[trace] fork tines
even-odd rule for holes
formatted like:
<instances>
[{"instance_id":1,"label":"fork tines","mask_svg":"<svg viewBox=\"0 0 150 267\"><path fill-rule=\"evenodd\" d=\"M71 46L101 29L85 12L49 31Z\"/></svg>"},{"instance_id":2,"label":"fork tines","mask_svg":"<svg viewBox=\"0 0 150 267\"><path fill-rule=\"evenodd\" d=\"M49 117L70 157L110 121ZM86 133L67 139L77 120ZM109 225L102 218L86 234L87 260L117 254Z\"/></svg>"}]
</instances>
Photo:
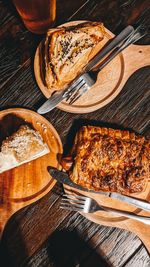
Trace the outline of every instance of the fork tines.
<instances>
[{"instance_id":1,"label":"fork tines","mask_svg":"<svg viewBox=\"0 0 150 267\"><path fill-rule=\"evenodd\" d=\"M79 99L82 95L83 94L87 91L88 91L89 88L86 86L85 86L86 84L83 79L82 84L77 90L76 90L74 94L72 94L72 95L69 102L70 105L74 103L74 102L78 100L78 97ZM79 93L80 91L80 89L82 89L81 93Z\"/></svg>"},{"instance_id":2,"label":"fork tines","mask_svg":"<svg viewBox=\"0 0 150 267\"><path fill-rule=\"evenodd\" d=\"M62 199L61 203L60 208L69 210L78 211L84 211L84 209L86 201L87 198L83 196L75 195L68 194L64 194L62 198Z\"/></svg>"},{"instance_id":3,"label":"fork tines","mask_svg":"<svg viewBox=\"0 0 150 267\"><path fill-rule=\"evenodd\" d=\"M69 101L69 104L71 104L72 100L73 97L74 99L74 94L75 96L77 92L85 85L85 81L84 80L79 78L78 80L74 85L71 91L67 94L66 101L70 100ZM75 94L74 93L75 91Z\"/></svg>"},{"instance_id":4,"label":"fork tines","mask_svg":"<svg viewBox=\"0 0 150 267\"><path fill-rule=\"evenodd\" d=\"M87 73L85 73L78 78L78 79L73 86L73 88L68 96L67 95L66 101L70 102L68 103L71 104L72 104L86 92L95 84L95 82L92 78L91 80L90 74L89 76Z\"/></svg>"}]
</instances>

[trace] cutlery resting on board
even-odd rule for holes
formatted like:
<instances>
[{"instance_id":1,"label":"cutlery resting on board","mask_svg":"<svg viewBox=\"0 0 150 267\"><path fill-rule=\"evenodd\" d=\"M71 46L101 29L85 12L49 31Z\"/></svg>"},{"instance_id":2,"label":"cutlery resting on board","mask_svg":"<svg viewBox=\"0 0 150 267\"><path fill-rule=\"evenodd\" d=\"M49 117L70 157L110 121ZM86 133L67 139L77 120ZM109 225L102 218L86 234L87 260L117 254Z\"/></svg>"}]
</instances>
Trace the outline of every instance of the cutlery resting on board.
<instances>
[{"instance_id":1,"label":"cutlery resting on board","mask_svg":"<svg viewBox=\"0 0 150 267\"><path fill-rule=\"evenodd\" d=\"M84 213L93 213L97 211L103 211L111 213L115 215L118 215L144 223L148 225L150 225L150 217L146 216L135 215L125 211L121 211L117 209L115 209L109 208L99 204L96 200L93 199L80 194L81 195L66 193L68 194L64 194L62 197L60 208L68 210L76 211Z\"/></svg>"},{"instance_id":2,"label":"cutlery resting on board","mask_svg":"<svg viewBox=\"0 0 150 267\"><path fill-rule=\"evenodd\" d=\"M92 88L92 86L96 83L98 71L101 71L110 61L131 44L132 44L139 40L140 39L147 33L146 30L143 31L140 26L135 29L131 26L129 25L118 35L99 52L86 66L83 70L81 74L69 85L66 89L54 92L52 96L36 111L41 114L45 114L45 113L50 111L58 105L62 100L66 100L69 104L73 104L75 101ZM103 59L105 59L99 67L97 72L93 72L92 69ZM104 57L108 56L106 59Z\"/></svg>"},{"instance_id":3,"label":"cutlery resting on board","mask_svg":"<svg viewBox=\"0 0 150 267\"><path fill-rule=\"evenodd\" d=\"M120 200L121 201L135 206L146 211L150 212L150 203L146 202L147 201L139 200L139 199L128 196L122 195L118 193L100 192L95 191L93 190L89 190L79 185L74 183L69 177L69 175L65 172L59 170L53 167L48 167L48 171L53 178L55 179L59 182L63 184L65 184L73 188L81 190L86 192L100 194L100 195L104 195L111 198Z\"/></svg>"},{"instance_id":4,"label":"cutlery resting on board","mask_svg":"<svg viewBox=\"0 0 150 267\"><path fill-rule=\"evenodd\" d=\"M109 53L118 45L125 40L131 35L134 30L134 28L133 27L129 25L117 36L103 49L87 64L85 71L83 69L83 73L87 71L89 65L89 70L93 67L102 59ZM62 100L68 98L71 94L78 84L79 83L79 79L82 75L82 72L81 75L74 80L71 85L68 86L65 90L61 90L57 92L54 92L54 93L37 111L39 112L37 113L43 114L51 110L57 106ZM91 81L90 77L87 77L86 82L87 84L91 85ZM79 86L80 88L80 83Z\"/></svg>"}]
</instances>

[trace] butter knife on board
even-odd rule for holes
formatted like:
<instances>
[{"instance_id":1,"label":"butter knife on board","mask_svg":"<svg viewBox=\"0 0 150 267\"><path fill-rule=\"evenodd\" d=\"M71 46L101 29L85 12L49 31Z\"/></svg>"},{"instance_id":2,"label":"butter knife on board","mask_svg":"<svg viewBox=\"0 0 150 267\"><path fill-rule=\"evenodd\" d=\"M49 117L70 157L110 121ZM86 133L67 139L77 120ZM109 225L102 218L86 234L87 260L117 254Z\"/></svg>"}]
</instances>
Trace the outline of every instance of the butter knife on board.
<instances>
[{"instance_id":1,"label":"butter knife on board","mask_svg":"<svg viewBox=\"0 0 150 267\"><path fill-rule=\"evenodd\" d=\"M44 114L50 111L56 107L62 100L66 99L69 92L71 92L72 88L75 87L76 81L79 79L89 66L90 66L90 69L97 65L99 62L101 60L107 55L115 48L121 43L127 39L134 31L134 28L130 25L129 25L118 35L99 52L85 67L85 70L75 79L73 81L66 89L61 90L54 92L52 96L36 111L40 114ZM110 58L109 61L110 63Z\"/></svg>"},{"instance_id":2,"label":"butter knife on board","mask_svg":"<svg viewBox=\"0 0 150 267\"><path fill-rule=\"evenodd\" d=\"M104 195L111 198L120 200L121 201L130 204L146 211L150 212L150 203L149 203L145 201L141 200L128 196L123 195L118 193L105 192L101 192L92 190L89 190L79 185L74 183L69 177L69 175L65 172L59 170L53 167L50 167L49 165L48 170L49 174L55 179L59 182L63 184L65 184L73 188L81 190L86 192L100 194L100 195Z\"/></svg>"}]
</instances>

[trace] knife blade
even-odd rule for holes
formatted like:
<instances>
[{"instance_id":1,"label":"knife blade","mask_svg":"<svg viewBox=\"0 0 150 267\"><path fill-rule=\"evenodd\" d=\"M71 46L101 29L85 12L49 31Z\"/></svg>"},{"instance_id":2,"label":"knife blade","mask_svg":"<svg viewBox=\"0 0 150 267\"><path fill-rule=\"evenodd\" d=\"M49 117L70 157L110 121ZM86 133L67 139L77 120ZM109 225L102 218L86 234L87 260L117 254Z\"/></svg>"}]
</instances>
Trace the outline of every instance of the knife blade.
<instances>
[{"instance_id":1,"label":"knife blade","mask_svg":"<svg viewBox=\"0 0 150 267\"><path fill-rule=\"evenodd\" d=\"M86 192L98 194L107 196L108 197L115 199L117 199L125 203L127 203L137 207L146 211L150 212L150 203L143 200L139 200L139 199L133 197L127 196L117 193L106 192L90 190L83 187L79 185L74 183L69 177L69 175L65 172L59 170L53 167L49 166L48 169L49 174L55 179L59 182L63 184L65 184L73 188L81 190Z\"/></svg>"},{"instance_id":2,"label":"knife blade","mask_svg":"<svg viewBox=\"0 0 150 267\"><path fill-rule=\"evenodd\" d=\"M59 90L61 91L56 91L37 111L40 114L44 114L50 111L56 107L64 98L63 96L64 94L64 90Z\"/></svg>"},{"instance_id":3,"label":"knife blade","mask_svg":"<svg viewBox=\"0 0 150 267\"><path fill-rule=\"evenodd\" d=\"M89 190L75 183L70 179L68 174L65 172L59 170L53 167L49 166L48 169L49 174L56 180L60 183L65 184L73 188L81 190L86 192L97 193L93 190ZM109 196L110 193L104 192L97 192L100 194L104 195Z\"/></svg>"},{"instance_id":4,"label":"knife blade","mask_svg":"<svg viewBox=\"0 0 150 267\"><path fill-rule=\"evenodd\" d=\"M118 45L125 40L133 33L134 29L131 25L129 25L119 34L113 39L112 39L110 43L108 44L92 59L90 61L85 67L78 77L74 80L72 82L66 89L54 92L52 96L36 111L40 114L44 114L52 110L53 109L67 97L68 92L70 92L72 88L76 86L76 83L79 78L86 72L87 72L92 69L95 65L109 53Z\"/></svg>"},{"instance_id":5,"label":"knife blade","mask_svg":"<svg viewBox=\"0 0 150 267\"><path fill-rule=\"evenodd\" d=\"M66 89L61 90L54 92L52 96L45 102L44 103L37 111L39 114L44 114L50 111L56 107L60 102L65 99L68 94L72 89L72 88L76 86L75 85L78 80L79 77L80 76L76 77Z\"/></svg>"}]
</instances>

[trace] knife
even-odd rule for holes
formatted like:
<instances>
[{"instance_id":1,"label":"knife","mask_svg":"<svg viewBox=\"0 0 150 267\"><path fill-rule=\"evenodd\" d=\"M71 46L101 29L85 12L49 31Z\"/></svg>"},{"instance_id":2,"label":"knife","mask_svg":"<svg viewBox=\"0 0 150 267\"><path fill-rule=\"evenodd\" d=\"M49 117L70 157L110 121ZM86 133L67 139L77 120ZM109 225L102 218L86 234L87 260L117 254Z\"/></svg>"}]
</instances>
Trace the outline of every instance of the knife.
<instances>
[{"instance_id":1,"label":"knife","mask_svg":"<svg viewBox=\"0 0 150 267\"><path fill-rule=\"evenodd\" d=\"M70 86L65 89L54 92L50 98L36 111L40 114L44 114L52 110L60 103L65 99L67 94L71 91L74 86L74 83L78 80L78 76L71 84Z\"/></svg>"},{"instance_id":2,"label":"knife","mask_svg":"<svg viewBox=\"0 0 150 267\"><path fill-rule=\"evenodd\" d=\"M139 199L127 196L117 193L105 192L101 192L87 189L79 185L74 183L69 177L69 175L65 172L59 170L53 167L49 166L48 169L49 174L55 179L59 182L63 184L65 184L73 188L81 190L86 192L100 194L100 195L104 195L111 198L119 200L126 203L130 204L146 211L150 212L150 203L146 202L147 201L139 200Z\"/></svg>"},{"instance_id":3,"label":"knife","mask_svg":"<svg viewBox=\"0 0 150 267\"><path fill-rule=\"evenodd\" d=\"M107 54L111 52L114 48L125 40L134 32L134 28L130 25L129 25L118 35L97 54L85 67L81 74L66 88L66 89L54 92L52 96L36 111L40 114L44 114L50 111L56 107L60 102L66 98L68 94L74 86L76 83L76 82L83 74L84 73L90 70L95 66L96 66L98 62L104 58Z\"/></svg>"}]
</instances>

